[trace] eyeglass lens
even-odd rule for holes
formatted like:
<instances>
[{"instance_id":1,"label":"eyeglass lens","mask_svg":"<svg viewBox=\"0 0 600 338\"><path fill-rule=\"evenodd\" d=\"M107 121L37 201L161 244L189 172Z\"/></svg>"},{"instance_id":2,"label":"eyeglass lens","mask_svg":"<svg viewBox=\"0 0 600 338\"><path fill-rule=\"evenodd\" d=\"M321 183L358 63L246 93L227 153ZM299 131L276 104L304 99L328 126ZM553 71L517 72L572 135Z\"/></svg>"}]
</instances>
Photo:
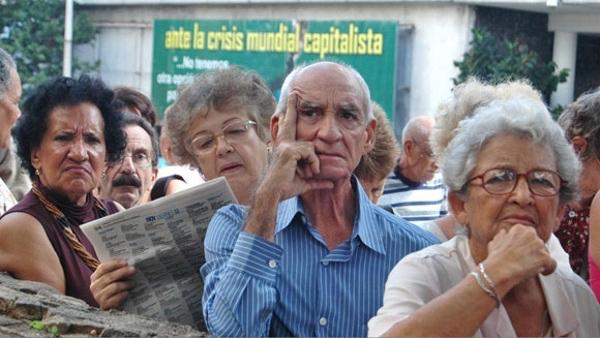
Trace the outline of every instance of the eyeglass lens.
<instances>
[{"instance_id":1,"label":"eyeglass lens","mask_svg":"<svg viewBox=\"0 0 600 338\"><path fill-rule=\"evenodd\" d=\"M533 170L523 174L519 174L515 171L510 169L492 169L485 172L482 177L484 189L493 194L502 194L512 192L516 186L520 176L525 176L530 190L534 194L542 196L551 196L555 195L559 192L561 184L561 179L558 174L547 170Z\"/></svg>"}]
</instances>

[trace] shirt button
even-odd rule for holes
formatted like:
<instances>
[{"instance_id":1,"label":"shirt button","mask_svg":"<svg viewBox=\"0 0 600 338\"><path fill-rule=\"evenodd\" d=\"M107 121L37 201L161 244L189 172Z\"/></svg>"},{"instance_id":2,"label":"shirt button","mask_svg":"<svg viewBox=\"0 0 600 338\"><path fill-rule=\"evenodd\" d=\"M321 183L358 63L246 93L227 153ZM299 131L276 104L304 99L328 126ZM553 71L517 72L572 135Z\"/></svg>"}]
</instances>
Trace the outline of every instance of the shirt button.
<instances>
[{"instance_id":1,"label":"shirt button","mask_svg":"<svg viewBox=\"0 0 600 338\"><path fill-rule=\"evenodd\" d=\"M269 267L273 269L277 267L277 262L273 259L271 259L268 263Z\"/></svg>"},{"instance_id":2,"label":"shirt button","mask_svg":"<svg viewBox=\"0 0 600 338\"><path fill-rule=\"evenodd\" d=\"M322 327L323 326L327 325L327 319L323 317L321 317L319 321L319 323Z\"/></svg>"},{"instance_id":3,"label":"shirt button","mask_svg":"<svg viewBox=\"0 0 600 338\"><path fill-rule=\"evenodd\" d=\"M329 261L322 261L322 265L324 266L328 266L329 265Z\"/></svg>"}]
</instances>

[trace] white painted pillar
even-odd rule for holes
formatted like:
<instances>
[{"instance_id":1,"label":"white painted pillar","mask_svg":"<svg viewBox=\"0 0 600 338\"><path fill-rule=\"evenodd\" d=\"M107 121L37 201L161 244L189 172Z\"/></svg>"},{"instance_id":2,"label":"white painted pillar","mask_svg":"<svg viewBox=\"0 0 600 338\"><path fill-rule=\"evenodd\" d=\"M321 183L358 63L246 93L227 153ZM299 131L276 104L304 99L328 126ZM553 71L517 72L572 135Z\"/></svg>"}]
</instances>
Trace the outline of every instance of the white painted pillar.
<instances>
[{"instance_id":1,"label":"white painted pillar","mask_svg":"<svg viewBox=\"0 0 600 338\"><path fill-rule=\"evenodd\" d=\"M577 32L554 31L554 37L553 60L558 66L558 69L569 68L569 75L566 82L559 84L556 91L551 95L551 106L554 107L560 104L564 107L573 101L574 91L575 68L576 64L577 40Z\"/></svg>"},{"instance_id":2,"label":"white painted pillar","mask_svg":"<svg viewBox=\"0 0 600 338\"><path fill-rule=\"evenodd\" d=\"M63 76L67 77L71 77L72 67L72 43L73 37L73 0L65 0L65 18L64 29L63 64Z\"/></svg>"}]
</instances>

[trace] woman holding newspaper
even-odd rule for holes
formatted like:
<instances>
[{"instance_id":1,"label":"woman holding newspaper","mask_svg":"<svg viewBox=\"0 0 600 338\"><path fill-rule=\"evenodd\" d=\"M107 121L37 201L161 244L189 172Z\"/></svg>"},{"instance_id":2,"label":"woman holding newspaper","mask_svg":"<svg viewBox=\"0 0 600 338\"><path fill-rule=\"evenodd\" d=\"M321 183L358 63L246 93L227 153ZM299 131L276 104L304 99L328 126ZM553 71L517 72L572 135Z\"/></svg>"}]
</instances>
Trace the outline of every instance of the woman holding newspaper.
<instances>
[{"instance_id":1,"label":"woman holding newspaper","mask_svg":"<svg viewBox=\"0 0 600 338\"><path fill-rule=\"evenodd\" d=\"M249 204L259 179L267 163L270 118L275 109L274 97L266 84L256 73L243 71L235 67L226 69L205 72L195 77L193 82L179 89L177 101L170 108L167 117L167 129L172 142L173 153L179 162L197 167L207 180L222 176L227 179L239 203ZM93 275L90 289L102 309L114 308L121 305L127 296L127 292L132 286L128 279L135 273L135 269L123 261L112 261L101 264Z\"/></svg>"},{"instance_id":2,"label":"woman holding newspaper","mask_svg":"<svg viewBox=\"0 0 600 338\"><path fill-rule=\"evenodd\" d=\"M79 225L117 211L115 203L98 200L92 193L97 185L106 161L119 158L125 144L125 137L120 128L121 116L111 108L113 93L99 80L83 76L78 80L62 77L43 84L25 101L23 113L13 131L17 146L18 155L33 181L32 188L19 203L5 213L0 219L0 270L8 272L17 278L46 283L62 293L79 298L94 306L98 305L89 290L90 276L99 264L93 247L80 229Z\"/></svg>"}]
</instances>

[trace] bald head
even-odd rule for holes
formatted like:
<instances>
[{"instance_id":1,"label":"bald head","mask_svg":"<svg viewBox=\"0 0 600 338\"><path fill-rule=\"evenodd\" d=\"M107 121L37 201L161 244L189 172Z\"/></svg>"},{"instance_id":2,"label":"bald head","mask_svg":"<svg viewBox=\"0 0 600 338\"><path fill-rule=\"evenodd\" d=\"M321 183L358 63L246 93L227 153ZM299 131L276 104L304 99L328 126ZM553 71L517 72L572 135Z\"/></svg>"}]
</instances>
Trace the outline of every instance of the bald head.
<instances>
[{"instance_id":1,"label":"bald head","mask_svg":"<svg viewBox=\"0 0 600 338\"><path fill-rule=\"evenodd\" d=\"M370 91L366 82L360 74L353 68L349 65L328 61L319 61L311 64L297 66L293 71L288 74L283 83L281 88L280 97L276 107L275 114L279 114L284 113L287 105L287 100L294 82L300 77L309 76L321 73L337 73L348 78L348 85L358 84L357 95L360 95L360 100L366 116L368 120L375 119L371 107Z\"/></svg>"},{"instance_id":2,"label":"bald head","mask_svg":"<svg viewBox=\"0 0 600 338\"><path fill-rule=\"evenodd\" d=\"M435 122L433 118L429 116L420 116L412 119L407 123L403 130L402 137L402 151L399 163L400 170L403 176L414 182L419 182L423 183L432 179L437 169L437 165L433 156L431 149L429 138Z\"/></svg>"},{"instance_id":3,"label":"bald head","mask_svg":"<svg viewBox=\"0 0 600 338\"><path fill-rule=\"evenodd\" d=\"M429 116L420 116L411 119L405 126L402 133L402 143L404 143L408 140L413 140L417 142L424 142L429 144L429 137L433 128L435 121L433 117Z\"/></svg>"}]
</instances>

